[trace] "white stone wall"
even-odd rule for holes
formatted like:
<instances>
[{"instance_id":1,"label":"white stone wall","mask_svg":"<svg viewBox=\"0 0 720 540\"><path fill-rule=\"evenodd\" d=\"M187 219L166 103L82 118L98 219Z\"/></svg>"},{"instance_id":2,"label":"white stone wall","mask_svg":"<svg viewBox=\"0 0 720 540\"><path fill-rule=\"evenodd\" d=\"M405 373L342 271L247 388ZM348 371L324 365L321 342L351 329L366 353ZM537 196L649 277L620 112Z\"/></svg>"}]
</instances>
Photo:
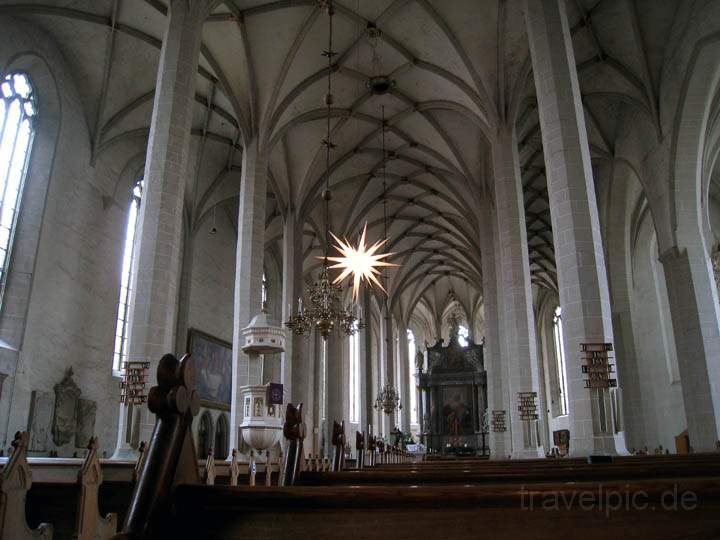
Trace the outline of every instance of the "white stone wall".
<instances>
[{"instance_id":1,"label":"white stone wall","mask_svg":"<svg viewBox=\"0 0 720 540\"><path fill-rule=\"evenodd\" d=\"M212 335L229 343L232 341L233 315L232 293L234 285L235 271L234 272L236 234L232 225L223 212L218 212L216 219L217 232L213 235L209 233L210 223L206 222L196 234L194 240L194 252L192 274L190 288L189 326ZM181 336L181 342L185 342L187 336Z\"/></svg>"},{"instance_id":2,"label":"white stone wall","mask_svg":"<svg viewBox=\"0 0 720 540\"><path fill-rule=\"evenodd\" d=\"M3 353L2 371L9 374L3 389L0 424L0 433L6 448L15 430L26 429L32 390L51 392L69 366L75 370L74 380L82 390L82 398L97 401L95 432L100 439L101 450L111 453L115 440L115 419L117 412L118 380L112 376L112 348L118 297L119 270L126 211L115 203L104 209L103 173L112 166L108 161L96 169L90 166L90 137L82 105L73 81L67 78L68 69L56 47L45 35L17 20L0 17L0 65L19 53L33 51L32 55L18 57L12 67L29 68L37 87L39 116L50 113L53 101L59 97L57 136L54 141L38 140L33 154L19 220L18 232L31 221L39 224L39 241L35 250L30 249L32 237L19 233L14 248L17 256L11 265L9 281L25 278L29 280L27 305L19 305L23 300L9 295L3 309L3 332L20 352L16 355ZM58 451L59 455L72 455L76 450L74 441L60 448L49 442L48 449ZM45 181L48 190L46 203L36 183Z\"/></svg>"}]
</instances>

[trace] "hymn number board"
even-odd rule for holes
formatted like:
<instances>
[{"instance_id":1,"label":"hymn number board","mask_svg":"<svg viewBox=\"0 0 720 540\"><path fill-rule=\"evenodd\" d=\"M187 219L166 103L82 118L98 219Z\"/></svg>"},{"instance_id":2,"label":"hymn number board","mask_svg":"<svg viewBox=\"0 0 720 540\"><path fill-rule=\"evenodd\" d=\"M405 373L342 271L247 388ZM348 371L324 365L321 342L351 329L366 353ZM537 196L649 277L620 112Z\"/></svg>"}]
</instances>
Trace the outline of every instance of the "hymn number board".
<instances>
[{"instance_id":1,"label":"hymn number board","mask_svg":"<svg viewBox=\"0 0 720 540\"><path fill-rule=\"evenodd\" d=\"M521 420L538 420L537 401L537 392L518 392L518 412L519 410Z\"/></svg>"},{"instance_id":2,"label":"hymn number board","mask_svg":"<svg viewBox=\"0 0 720 540\"><path fill-rule=\"evenodd\" d=\"M506 410L493 410L491 423L493 432L499 433L507 431L506 420Z\"/></svg>"},{"instance_id":3,"label":"hymn number board","mask_svg":"<svg viewBox=\"0 0 720 540\"><path fill-rule=\"evenodd\" d=\"M608 353L614 349L611 343L583 343L581 346L581 359L585 362L582 366L582 373L588 376L584 380L585 388L592 389L605 389L617 387L617 379L610 377L614 372L614 365L610 363L611 358Z\"/></svg>"},{"instance_id":4,"label":"hymn number board","mask_svg":"<svg viewBox=\"0 0 720 540\"><path fill-rule=\"evenodd\" d=\"M136 405L145 403L147 400L145 393L146 377L149 366L149 362L135 361L124 362L124 377L120 384L121 392L120 403L131 404Z\"/></svg>"}]
</instances>

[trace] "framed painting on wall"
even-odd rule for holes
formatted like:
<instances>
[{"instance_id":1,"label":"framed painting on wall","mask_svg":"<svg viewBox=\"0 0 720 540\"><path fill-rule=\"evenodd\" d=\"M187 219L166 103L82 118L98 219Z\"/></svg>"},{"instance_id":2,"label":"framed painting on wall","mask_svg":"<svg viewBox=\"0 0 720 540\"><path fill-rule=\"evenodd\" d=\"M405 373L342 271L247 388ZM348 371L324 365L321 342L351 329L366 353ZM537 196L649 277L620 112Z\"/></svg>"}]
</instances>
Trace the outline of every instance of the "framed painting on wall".
<instances>
[{"instance_id":1,"label":"framed painting on wall","mask_svg":"<svg viewBox=\"0 0 720 540\"><path fill-rule=\"evenodd\" d=\"M202 406L215 409L230 410L231 402L232 362L232 345L215 337L195 329L189 329L188 334L187 350L194 358L197 366L196 387L200 397Z\"/></svg>"}]
</instances>

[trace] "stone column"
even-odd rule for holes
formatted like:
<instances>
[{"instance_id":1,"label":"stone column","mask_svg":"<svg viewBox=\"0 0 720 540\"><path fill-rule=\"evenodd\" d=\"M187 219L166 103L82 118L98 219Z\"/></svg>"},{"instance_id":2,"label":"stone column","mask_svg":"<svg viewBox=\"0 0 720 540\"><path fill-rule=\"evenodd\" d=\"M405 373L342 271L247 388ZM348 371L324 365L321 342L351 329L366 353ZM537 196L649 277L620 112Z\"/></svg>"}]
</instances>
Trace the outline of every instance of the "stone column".
<instances>
[{"instance_id":1,"label":"stone column","mask_svg":"<svg viewBox=\"0 0 720 540\"><path fill-rule=\"evenodd\" d=\"M523 192L515 133L511 126L503 126L498 129L493 147L493 156L495 180L495 202L497 210L499 249L496 255L499 265L502 292L498 297L498 302L504 314L503 321L507 343L510 402L509 418L512 432L513 457L526 458L543 456L544 452L537 437L537 420L521 420L519 410L521 393L535 392L539 398L537 343L535 330Z\"/></svg>"},{"instance_id":2,"label":"stone column","mask_svg":"<svg viewBox=\"0 0 720 540\"><path fill-rule=\"evenodd\" d=\"M685 248L672 248L661 255L660 259L664 268L673 327L689 437L694 451L714 451L716 441L720 439L720 329L718 325L717 300L713 275L698 227L698 239L693 243L688 242Z\"/></svg>"},{"instance_id":3,"label":"stone column","mask_svg":"<svg viewBox=\"0 0 720 540\"><path fill-rule=\"evenodd\" d=\"M487 376L487 388L489 417L492 421L492 410L505 411L509 415L509 405L507 385L507 378L502 367L507 365L506 357L503 353L504 331L501 335L500 315L498 301L498 275L495 255L497 242L495 212L492 202L486 199L481 210L481 229L480 233L485 323L486 331L484 349L484 359ZM511 452L511 442L510 431L502 432L493 432L491 424L488 444L490 448L492 458L505 459Z\"/></svg>"},{"instance_id":4,"label":"stone column","mask_svg":"<svg viewBox=\"0 0 720 540\"><path fill-rule=\"evenodd\" d=\"M387 307L384 307L381 323L383 330L382 337L384 356L385 377L382 381L381 388L385 386L386 383L393 387L397 388L395 377L394 340L393 323L392 316L389 312ZM390 414L380 413L383 420L384 431L383 433L387 440L389 440L389 434L394 429L397 424L398 413L394 412Z\"/></svg>"},{"instance_id":5,"label":"stone column","mask_svg":"<svg viewBox=\"0 0 720 540\"><path fill-rule=\"evenodd\" d=\"M424 431L424 423L423 416L424 412L423 399L423 391L419 387L419 376L417 372L411 376L411 380L414 386L411 390L416 392L417 408L417 417L419 429L419 433L422 434ZM419 441L419 437L417 440Z\"/></svg>"},{"instance_id":6,"label":"stone column","mask_svg":"<svg viewBox=\"0 0 720 540\"><path fill-rule=\"evenodd\" d=\"M323 408L325 397L325 389L323 385L324 379L322 360L323 354L323 343L317 332L313 332L309 339L309 359L312 364L313 374L313 389L315 397L313 405L313 423L309 425L313 434L313 453L317 454L321 449L321 441L323 425L323 420L325 417L325 412Z\"/></svg>"},{"instance_id":7,"label":"stone column","mask_svg":"<svg viewBox=\"0 0 720 540\"><path fill-rule=\"evenodd\" d=\"M296 220L295 211L289 210L285 218L283 234L283 263L282 320L278 322L283 326L293 312L299 298L302 294L302 274L303 270L302 241L302 230ZM301 364L302 337L294 335L290 330L286 329L287 338L284 352L281 356L281 380L284 390L284 403L298 403L306 401L308 393L308 371L307 366Z\"/></svg>"},{"instance_id":8,"label":"stone column","mask_svg":"<svg viewBox=\"0 0 720 540\"><path fill-rule=\"evenodd\" d=\"M262 357L258 356L252 359L241 350L242 339L241 332L261 309L261 296L264 250L267 179L267 165L266 156L258 149L258 143L255 138L247 144L243 153L242 174L239 197L238 234L236 253L236 271L234 297L232 372L232 395L229 448L239 448L239 429L243 416L243 405L241 401L241 387L262 384Z\"/></svg>"},{"instance_id":9,"label":"stone column","mask_svg":"<svg viewBox=\"0 0 720 540\"><path fill-rule=\"evenodd\" d=\"M150 361L148 388L153 385L157 365L162 355L174 351L180 269L183 235L183 199L188 172L192 116L203 22L207 14L209 2L205 0L180 1L172 0L169 6L167 24L161 49L144 175L144 184L136 244L136 255L133 266L134 288L131 294L131 326L129 336L128 361ZM119 415L118 440L114 456L120 458L132 456L136 450L129 445L129 440L150 440L155 420L146 407L134 407L142 416L128 441L126 437L129 407L121 406Z\"/></svg>"},{"instance_id":10,"label":"stone column","mask_svg":"<svg viewBox=\"0 0 720 540\"><path fill-rule=\"evenodd\" d=\"M610 415L608 392L604 390L589 390L584 387L585 375L581 372L580 343L613 343L613 335L607 278L585 121L577 75L576 64L564 0L525 0L525 14L538 102L551 214L560 299L563 312L571 439L570 450L572 456L585 456L590 454L626 452L622 434L615 437L609 421Z\"/></svg>"}]
</instances>

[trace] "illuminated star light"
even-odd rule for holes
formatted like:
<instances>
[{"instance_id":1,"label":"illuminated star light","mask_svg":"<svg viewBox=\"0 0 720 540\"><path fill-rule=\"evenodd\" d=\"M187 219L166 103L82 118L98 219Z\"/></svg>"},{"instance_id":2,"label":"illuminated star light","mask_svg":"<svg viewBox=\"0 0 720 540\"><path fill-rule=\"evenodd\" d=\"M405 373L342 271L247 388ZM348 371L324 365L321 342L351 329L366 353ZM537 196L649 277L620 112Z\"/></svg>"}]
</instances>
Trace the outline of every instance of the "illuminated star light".
<instances>
[{"instance_id":1,"label":"illuminated star light","mask_svg":"<svg viewBox=\"0 0 720 540\"><path fill-rule=\"evenodd\" d=\"M379 240L367 249L366 245L366 222L357 248L352 247L348 241L340 240L335 234L330 233L337 243L336 248L342 256L338 257L327 257L332 261L337 263L329 268L334 269L343 269L342 273L334 280L334 284L342 282L348 275L353 274L353 299L357 300L361 281L366 281L369 286L376 285L387 295L387 292L376 276L380 274L379 267L399 267L399 265L381 260L396 253L376 253L387 241L387 239Z\"/></svg>"}]
</instances>

